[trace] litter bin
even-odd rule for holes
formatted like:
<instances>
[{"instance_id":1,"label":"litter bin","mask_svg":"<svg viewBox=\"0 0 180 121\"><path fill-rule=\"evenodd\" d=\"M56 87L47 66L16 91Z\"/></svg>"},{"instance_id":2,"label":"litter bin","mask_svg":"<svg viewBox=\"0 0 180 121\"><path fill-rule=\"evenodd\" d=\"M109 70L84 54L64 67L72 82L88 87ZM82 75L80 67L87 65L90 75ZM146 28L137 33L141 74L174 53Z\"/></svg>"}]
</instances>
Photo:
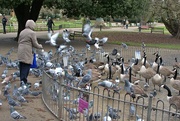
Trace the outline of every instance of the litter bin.
<instances>
[{"instance_id":1,"label":"litter bin","mask_svg":"<svg viewBox=\"0 0 180 121\"><path fill-rule=\"evenodd\" d=\"M59 29L62 29L62 25L59 25Z\"/></svg>"}]
</instances>

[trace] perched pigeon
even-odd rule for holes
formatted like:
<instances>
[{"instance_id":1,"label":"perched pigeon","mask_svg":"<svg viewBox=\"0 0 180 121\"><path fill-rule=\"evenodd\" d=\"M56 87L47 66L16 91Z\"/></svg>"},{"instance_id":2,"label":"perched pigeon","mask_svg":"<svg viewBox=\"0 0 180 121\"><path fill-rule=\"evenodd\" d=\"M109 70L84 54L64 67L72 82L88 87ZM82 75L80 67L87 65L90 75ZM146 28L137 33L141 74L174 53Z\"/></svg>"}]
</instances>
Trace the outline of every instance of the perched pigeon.
<instances>
[{"instance_id":1,"label":"perched pigeon","mask_svg":"<svg viewBox=\"0 0 180 121\"><path fill-rule=\"evenodd\" d=\"M15 107L10 106L10 114L12 118L16 120L21 119L28 119L24 116L23 116L18 112L13 108Z\"/></svg>"},{"instance_id":2,"label":"perched pigeon","mask_svg":"<svg viewBox=\"0 0 180 121\"><path fill-rule=\"evenodd\" d=\"M45 42L46 43L51 43L49 44L53 46L57 46L57 45L56 41L59 35L59 32L55 33L55 34L51 36L51 33L48 33L48 36L50 40Z\"/></svg>"}]
</instances>

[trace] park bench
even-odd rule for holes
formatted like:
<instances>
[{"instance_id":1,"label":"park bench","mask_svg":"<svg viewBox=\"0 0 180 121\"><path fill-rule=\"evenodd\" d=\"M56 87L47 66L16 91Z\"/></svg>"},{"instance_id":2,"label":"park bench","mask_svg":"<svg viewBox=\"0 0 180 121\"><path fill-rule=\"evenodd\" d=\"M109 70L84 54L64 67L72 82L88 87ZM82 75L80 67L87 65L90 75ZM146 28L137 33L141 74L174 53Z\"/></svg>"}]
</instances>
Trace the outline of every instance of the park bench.
<instances>
[{"instance_id":1,"label":"park bench","mask_svg":"<svg viewBox=\"0 0 180 121\"><path fill-rule=\"evenodd\" d=\"M84 37L82 35L82 31L75 31L72 33L70 33L70 39L74 40L76 36L77 37Z\"/></svg>"},{"instance_id":2,"label":"park bench","mask_svg":"<svg viewBox=\"0 0 180 121\"><path fill-rule=\"evenodd\" d=\"M164 28L151 27L151 33L155 32L159 32L164 34Z\"/></svg>"}]
</instances>

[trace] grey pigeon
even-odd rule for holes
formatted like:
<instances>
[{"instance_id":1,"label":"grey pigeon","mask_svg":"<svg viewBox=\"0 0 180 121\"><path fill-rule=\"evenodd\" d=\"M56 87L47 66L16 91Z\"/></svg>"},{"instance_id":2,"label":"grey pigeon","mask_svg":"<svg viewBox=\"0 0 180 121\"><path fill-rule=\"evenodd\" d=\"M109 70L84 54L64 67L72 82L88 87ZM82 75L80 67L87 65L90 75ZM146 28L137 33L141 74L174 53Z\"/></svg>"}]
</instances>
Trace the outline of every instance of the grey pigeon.
<instances>
[{"instance_id":1,"label":"grey pigeon","mask_svg":"<svg viewBox=\"0 0 180 121\"><path fill-rule=\"evenodd\" d=\"M127 44L123 43L121 43L121 44L124 49L128 49L128 48Z\"/></svg>"},{"instance_id":2,"label":"grey pigeon","mask_svg":"<svg viewBox=\"0 0 180 121\"><path fill-rule=\"evenodd\" d=\"M19 93L18 89L16 84L14 84L14 87L12 93L13 98L16 98L18 93Z\"/></svg>"},{"instance_id":3,"label":"grey pigeon","mask_svg":"<svg viewBox=\"0 0 180 121\"><path fill-rule=\"evenodd\" d=\"M132 85L129 81L129 80L126 79L124 80L125 82L124 88L126 92L132 96L132 98L135 98L134 88L133 90Z\"/></svg>"},{"instance_id":4,"label":"grey pigeon","mask_svg":"<svg viewBox=\"0 0 180 121\"><path fill-rule=\"evenodd\" d=\"M29 100L25 99L26 98L21 95L22 94L17 93L17 95L16 99L21 103L26 103L24 102L28 103L28 101Z\"/></svg>"},{"instance_id":5,"label":"grey pigeon","mask_svg":"<svg viewBox=\"0 0 180 121\"><path fill-rule=\"evenodd\" d=\"M104 87L108 89L112 89L116 91L118 91L122 88L119 87L114 83L110 81L106 80L103 81L98 83L98 86L100 86Z\"/></svg>"},{"instance_id":6,"label":"grey pigeon","mask_svg":"<svg viewBox=\"0 0 180 121\"><path fill-rule=\"evenodd\" d=\"M153 97L155 97L157 94L157 92L155 88L151 93L150 91L150 95Z\"/></svg>"},{"instance_id":7,"label":"grey pigeon","mask_svg":"<svg viewBox=\"0 0 180 121\"><path fill-rule=\"evenodd\" d=\"M112 54L114 57L118 52L118 50L117 49L113 49Z\"/></svg>"},{"instance_id":8,"label":"grey pigeon","mask_svg":"<svg viewBox=\"0 0 180 121\"><path fill-rule=\"evenodd\" d=\"M78 87L85 87L85 85L91 81L92 77L92 70L90 68L84 76L83 76L82 80L78 83Z\"/></svg>"},{"instance_id":9,"label":"grey pigeon","mask_svg":"<svg viewBox=\"0 0 180 121\"><path fill-rule=\"evenodd\" d=\"M21 104L20 103L16 101L12 98L11 97L10 95L7 96L8 102L9 105L14 107L15 106L21 106Z\"/></svg>"},{"instance_id":10,"label":"grey pigeon","mask_svg":"<svg viewBox=\"0 0 180 121\"><path fill-rule=\"evenodd\" d=\"M131 103L129 109L130 116L134 116L135 114L136 109L135 108L134 104Z\"/></svg>"},{"instance_id":11,"label":"grey pigeon","mask_svg":"<svg viewBox=\"0 0 180 121\"><path fill-rule=\"evenodd\" d=\"M77 108L70 108L64 107L64 108L67 112L71 112L73 114L78 114L79 112Z\"/></svg>"},{"instance_id":12,"label":"grey pigeon","mask_svg":"<svg viewBox=\"0 0 180 121\"><path fill-rule=\"evenodd\" d=\"M24 116L23 116L18 112L13 108L15 107L10 106L10 114L12 118L16 120L21 119L28 119Z\"/></svg>"},{"instance_id":13,"label":"grey pigeon","mask_svg":"<svg viewBox=\"0 0 180 121\"><path fill-rule=\"evenodd\" d=\"M43 93L41 92L43 91L29 91L29 93L33 96L37 96Z\"/></svg>"}]
</instances>

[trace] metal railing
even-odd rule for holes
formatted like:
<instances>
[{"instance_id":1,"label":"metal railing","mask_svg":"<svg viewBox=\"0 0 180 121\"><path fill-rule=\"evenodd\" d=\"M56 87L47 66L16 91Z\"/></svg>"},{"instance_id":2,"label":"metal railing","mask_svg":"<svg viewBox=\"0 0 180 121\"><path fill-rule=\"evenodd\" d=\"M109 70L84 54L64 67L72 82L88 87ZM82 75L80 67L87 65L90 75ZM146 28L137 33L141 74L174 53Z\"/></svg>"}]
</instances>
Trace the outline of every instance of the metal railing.
<instances>
[{"instance_id":1,"label":"metal railing","mask_svg":"<svg viewBox=\"0 0 180 121\"><path fill-rule=\"evenodd\" d=\"M108 90L98 86L94 85L92 86L92 90L84 90L74 87L68 85L63 82L65 81L62 76L61 78L60 76L58 80L53 80L48 74L44 72L43 77L43 93L42 97L43 101L49 110L60 120L67 121L69 120L86 121L88 117L89 119L91 114L94 115L99 115L99 119L104 121L104 119L109 112L110 107L116 110L119 110L114 117L117 121L126 121L130 120L132 121L136 121L136 117L137 115L146 121L172 121L170 120L178 121L179 120L180 113L177 113L177 110L173 109L171 105L165 105L165 103L161 100L152 100L154 99L151 95L147 98L141 98L143 97L138 98L134 101L132 101L132 99L129 94L125 94L123 91L117 92L116 92L112 90ZM130 104L134 104L135 109L136 109L133 115L131 117L130 112ZM67 109L72 109L79 112L73 112L73 114L70 114L70 111L65 110ZM82 107L87 108L87 110L81 110ZM69 97L66 95L64 95L68 93Z\"/></svg>"},{"instance_id":2,"label":"metal railing","mask_svg":"<svg viewBox=\"0 0 180 121\"><path fill-rule=\"evenodd\" d=\"M150 94L147 99L143 97L137 98L133 101L130 95L125 93L122 89L118 92L101 87L96 83L92 83L92 90L78 88L75 86L70 86L65 78L60 76L56 79L53 78L44 71L42 79L43 81L42 85L43 89L42 99L47 108L60 120L65 121L71 120L88 121L94 116L95 120L98 116L98 120L104 121L112 112L109 112L110 109L118 110L120 111L115 112L114 116L113 116L115 120L120 121L136 121L138 116L146 121L172 121L172 120L176 121L180 120L180 114L177 110L173 108L175 105L166 105L164 101L160 99L154 99ZM174 63L174 57L179 57L179 50L173 50L150 48L146 48L146 53L150 62L153 62L155 57L152 54L157 50L164 60L164 64L170 66ZM123 57L127 60L134 57L134 51L138 51L142 52L142 49L138 47L133 47L126 49L122 48L118 48L120 46L117 46L119 52L120 52ZM96 56L97 61L107 61L103 56L104 52L107 52L111 53L112 49L111 47L106 47L103 52L99 52ZM133 104L136 110L132 116L130 114L130 104ZM56 56L54 60L56 62L62 62L63 57ZM80 57L92 56L90 51L86 51L85 55ZM78 83L74 80L73 85L75 85ZM78 52L82 52L82 50L78 50Z\"/></svg>"}]
</instances>

